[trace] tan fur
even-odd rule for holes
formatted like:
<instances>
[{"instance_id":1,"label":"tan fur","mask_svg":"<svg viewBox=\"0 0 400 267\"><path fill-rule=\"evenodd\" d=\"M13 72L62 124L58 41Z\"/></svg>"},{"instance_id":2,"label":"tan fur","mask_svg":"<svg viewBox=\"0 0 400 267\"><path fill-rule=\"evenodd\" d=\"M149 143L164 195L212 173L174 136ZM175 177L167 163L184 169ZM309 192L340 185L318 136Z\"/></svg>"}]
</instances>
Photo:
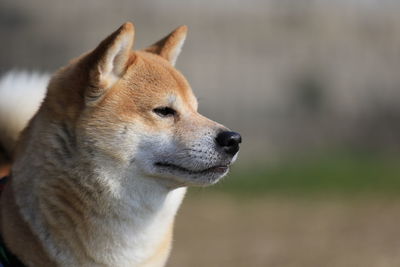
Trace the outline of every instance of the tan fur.
<instances>
[{"instance_id":1,"label":"tan fur","mask_svg":"<svg viewBox=\"0 0 400 267\"><path fill-rule=\"evenodd\" d=\"M189 178L177 176L157 170L153 157L159 158L158 151L166 151L161 160L180 156L182 152L204 153L217 163L193 162L194 169L203 164L205 169L211 164L231 164L232 158L221 155L214 151L205 151L202 144L214 146L214 136L225 127L200 115L197 111L197 101L186 79L173 66L187 32L187 27L180 27L165 38L144 51L132 51L134 28L131 23L126 23L106 39L94 50L74 60L67 66L59 70L51 79L45 99L40 109L23 132L17 145L12 172L12 181L2 196L1 209L1 232L8 248L29 266L164 266L170 251L174 216L184 195L184 186L213 184L224 175L212 173L203 179L195 170L188 174ZM160 107L170 107L176 110L176 115L163 118L154 113L154 109ZM189 155L181 158L184 165L189 160L203 160L203 156Z\"/></svg>"}]
</instances>

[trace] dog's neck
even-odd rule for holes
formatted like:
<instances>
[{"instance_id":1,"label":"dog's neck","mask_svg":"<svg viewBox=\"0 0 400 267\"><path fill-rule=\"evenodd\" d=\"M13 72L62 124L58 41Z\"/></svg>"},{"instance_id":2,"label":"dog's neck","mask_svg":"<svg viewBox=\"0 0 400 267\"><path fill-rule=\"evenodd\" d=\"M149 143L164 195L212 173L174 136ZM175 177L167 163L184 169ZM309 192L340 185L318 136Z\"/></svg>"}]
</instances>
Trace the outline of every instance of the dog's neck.
<instances>
[{"instance_id":1,"label":"dog's neck","mask_svg":"<svg viewBox=\"0 0 400 267\"><path fill-rule=\"evenodd\" d=\"M133 170L129 172L120 170L119 166L107 166L107 161L94 165L86 158L67 159L56 149L47 151L42 148L52 139L34 138L34 132L22 156L16 159L13 169L13 183L15 199L22 216L51 258L61 266L99 265L112 266L163 266L168 255L174 217L185 193L185 188L171 189L155 179L143 177ZM53 148L60 144L52 144Z\"/></svg>"}]
</instances>

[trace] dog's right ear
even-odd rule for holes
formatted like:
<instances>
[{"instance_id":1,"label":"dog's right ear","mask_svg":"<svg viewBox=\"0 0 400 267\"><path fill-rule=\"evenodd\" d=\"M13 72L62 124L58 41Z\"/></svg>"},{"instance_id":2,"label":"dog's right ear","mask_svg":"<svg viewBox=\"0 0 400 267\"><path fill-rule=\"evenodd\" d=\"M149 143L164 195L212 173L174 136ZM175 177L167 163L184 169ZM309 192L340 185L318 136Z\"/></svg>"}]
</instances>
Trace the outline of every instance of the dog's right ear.
<instances>
[{"instance_id":1,"label":"dog's right ear","mask_svg":"<svg viewBox=\"0 0 400 267\"><path fill-rule=\"evenodd\" d=\"M121 26L121 27L100 43L98 47L88 55L89 57L89 76L90 83L85 93L85 102L88 104L96 102L110 88L122 77L129 66L130 54L133 46L134 38L134 27L132 23L128 22Z\"/></svg>"},{"instance_id":2,"label":"dog's right ear","mask_svg":"<svg viewBox=\"0 0 400 267\"><path fill-rule=\"evenodd\" d=\"M179 55L187 34L188 28L184 25L179 27L162 39L149 47L146 48L145 51L155 54L159 55L167 60L174 66Z\"/></svg>"}]
</instances>

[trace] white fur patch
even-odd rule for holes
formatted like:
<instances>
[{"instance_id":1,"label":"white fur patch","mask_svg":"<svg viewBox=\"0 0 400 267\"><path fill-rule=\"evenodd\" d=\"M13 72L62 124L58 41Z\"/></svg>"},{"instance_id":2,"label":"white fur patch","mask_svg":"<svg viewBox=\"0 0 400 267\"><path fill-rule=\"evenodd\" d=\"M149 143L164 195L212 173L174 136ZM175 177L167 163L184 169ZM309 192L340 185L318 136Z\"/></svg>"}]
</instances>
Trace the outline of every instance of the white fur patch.
<instances>
[{"instance_id":1,"label":"white fur patch","mask_svg":"<svg viewBox=\"0 0 400 267\"><path fill-rule=\"evenodd\" d=\"M45 95L48 82L51 77L47 74L42 74L33 72L19 71L12 71L7 73L0 78L0 125L2 125L2 130L0 134L0 141L10 153L20 133L31 119L38 109Z\"/></svg>"},{"instance_id":2,"label":"white fur patch","mask_svg":"<svg viewBox=\"0 0 400 267\"><path fill-rule=\"evenodd\" d=\"M132 36L126 34L122 34L116 41L112 47L108 50L105 56L105 60L104 65L100 66L101 79L105 80L108 88L111 88L121 77L123 71L125 67L126 63L129 58L129 52L131 48L132 44Z\"/></svg>"},{"instance_id":3,"label":"white fur patch","mask_svg":"<svg viewBox=\"0 0 400 267\"><path fill-rule=\"evenodd\" d=\"M170 61L173 66L175 66L177 59L180 53L186 38L186 35L185 37L180 39L178 43L176 44L174 48L170 53Z\"/></svg>"}]
</instances>

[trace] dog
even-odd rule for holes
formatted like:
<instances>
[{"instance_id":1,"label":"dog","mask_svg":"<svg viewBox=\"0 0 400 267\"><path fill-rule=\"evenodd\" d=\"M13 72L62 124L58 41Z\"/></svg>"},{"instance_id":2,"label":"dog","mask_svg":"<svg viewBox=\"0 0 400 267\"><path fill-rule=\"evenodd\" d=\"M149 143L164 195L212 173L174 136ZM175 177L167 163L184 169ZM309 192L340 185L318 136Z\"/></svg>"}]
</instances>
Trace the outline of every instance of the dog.
<instances>
[{"instance_id":1,"label":"dog","mask_svg":"<svg viewBox=\"0 0 400 267\"><path fill-rule=\"evenodd\" d=\"M187 34L187 26L179 27L163 39L143 50L133 51L134 29L133 23L127 22L103 41L93 50L73 60L51 77L46 90L47 76L38 76L33 78L28 75L15 74L0 89L0 127L2 147L12 156L11 174L1 196L1 235L6 249L26 266L164 266L170 253L174 218L188 186L207 186L215 183L228 173L230 166L236 159L241 141L241 135L197 113L198 103L186 79L174 66ZM40 85L42 89L29 88L29 84L35 86Z\"/></svg>"}]
</instances>

